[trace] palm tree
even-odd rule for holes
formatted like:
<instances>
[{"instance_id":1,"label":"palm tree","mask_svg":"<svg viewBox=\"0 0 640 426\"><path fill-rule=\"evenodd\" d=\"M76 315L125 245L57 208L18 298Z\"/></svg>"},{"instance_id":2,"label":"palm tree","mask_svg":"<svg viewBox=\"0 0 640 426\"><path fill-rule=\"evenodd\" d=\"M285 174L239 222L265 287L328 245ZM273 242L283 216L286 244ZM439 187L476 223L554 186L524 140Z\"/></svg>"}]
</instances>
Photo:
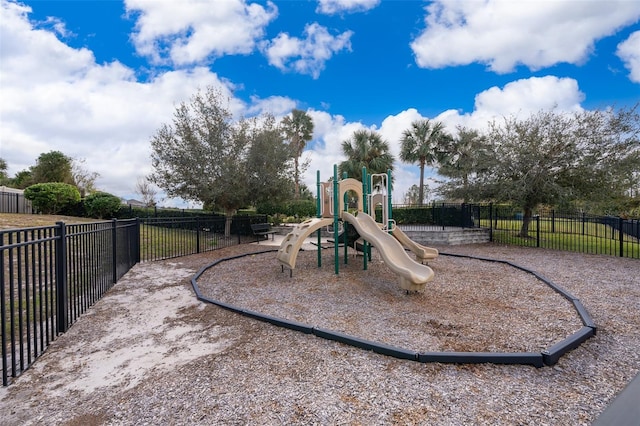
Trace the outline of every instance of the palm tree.
<instances>
[{"instance_id":1,"label":"palm tree","mask_svg":"<svg viewBox=\"0 0 640 426\"><path fill-rule=\"evenodd\" d=\"M300 167L299 160L305 147L307 142L311 140L313 132L314 126L312 119L307 113L301 110L293 109L290 116L284 117L281 122L285 137L288 140L294 160L294 174L295 192L294 194L296 199L300 199Z\"/></svg>"},{"instance_id":2,"label":"palm tree","mask_svg":"<svg viewBox=\"0 0 640 426\"><path fill-rule=\"evenodd\" d=\"M440 162L440 166L438 170L439 174L453 179L458 182L464 202L466 202L469 194L469 184L472 177L487 170L487 159L490 154L486 144L486 138L476 130L458 126L457 129L458 134L449 146L444 157Z\"/></svg>"},{"instance_id":3,"label":"palm tree","mask_svg":"<svg viewBox=\"0 0 640 426\"><path fill-rule=\"evenodd\" d=\"M404 131L401 141L401 146L400 159L405 162L412 163L418 163L420 168L419 199L419 204L422 204L424 200L424 169L426 165L435 165L441 157L441 153L444 147L452 138L446 131L442 122L433 122L428 119L423 119L412 122L411 128Z\"/></svg>"},{"instance_id":4,"label":"palm tree","mask_svg":"<svg viewBox=\"0 0 640 426\"><path fill-rule=\"evenodd\" d=\"M339 164L338 169L341 176L345 171L348 176L362 181L362 168L366 167L369 174L385 173L389 170L393 170L393 164L395 160L390 151L389 145L377 132L369 130L358 130L353 133L352 137L342 142L342 150L347 159Z\"/></svg>"}]
</instances>

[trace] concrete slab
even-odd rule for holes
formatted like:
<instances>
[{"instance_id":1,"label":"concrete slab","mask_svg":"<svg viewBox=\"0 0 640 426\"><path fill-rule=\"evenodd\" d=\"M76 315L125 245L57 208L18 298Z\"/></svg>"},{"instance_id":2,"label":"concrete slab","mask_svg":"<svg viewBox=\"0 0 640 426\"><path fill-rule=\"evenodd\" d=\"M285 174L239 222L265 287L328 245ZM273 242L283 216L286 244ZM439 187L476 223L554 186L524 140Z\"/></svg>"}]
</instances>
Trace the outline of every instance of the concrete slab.
<instances>
[{"instance_id":1,"label":"concrete slab","mask_svg":"<svg viewBox=\"0 0 640 426\"><path fill-rule=\"evenodd\" d=\"M279 247L286 236L277 234L273 235L273 239L269 238L268 240L261 240L252 244L256 245L265 246L272 246ZM313 236L305 239L301 249L306 251L313 250L317 249L317 236ZM327 238L321 237L321 244L325 245L328 244Z\"/></svg>"}]
</instances>

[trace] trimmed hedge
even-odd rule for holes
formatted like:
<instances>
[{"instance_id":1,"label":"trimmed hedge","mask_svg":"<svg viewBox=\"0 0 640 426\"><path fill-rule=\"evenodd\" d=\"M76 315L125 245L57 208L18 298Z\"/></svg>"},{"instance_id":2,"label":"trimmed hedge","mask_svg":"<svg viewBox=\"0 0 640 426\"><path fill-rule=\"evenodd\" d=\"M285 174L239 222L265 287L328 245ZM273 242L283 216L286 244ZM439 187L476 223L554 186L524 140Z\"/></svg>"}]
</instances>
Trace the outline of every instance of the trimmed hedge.
<instances>
[{"instance_id":1,"label":"trimmed hedge","mask_svg":"<svg viewBox=\"0 0 640 426\"><path fill-rule=\"evenodd\" d=\"M67 206L80 202L80 194L77 188L72 185L60 182L36 183L28 187L24 191L24 197L32 202L33 207L38 211L45 214L58 214Z\"/></svg>"}]
</instances>

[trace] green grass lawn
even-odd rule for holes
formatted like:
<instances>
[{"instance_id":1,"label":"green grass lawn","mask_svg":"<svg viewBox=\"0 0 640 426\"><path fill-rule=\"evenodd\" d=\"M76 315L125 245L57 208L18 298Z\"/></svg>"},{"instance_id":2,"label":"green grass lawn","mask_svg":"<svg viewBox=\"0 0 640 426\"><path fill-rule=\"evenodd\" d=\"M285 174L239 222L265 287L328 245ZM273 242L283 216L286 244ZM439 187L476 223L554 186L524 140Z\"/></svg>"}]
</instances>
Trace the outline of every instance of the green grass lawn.
<instances>
[{"instance_id":1,"label":"green grass lawn","mask_svg":"<svg viewBox=\"0 0 640 426\"><path fill-rule=\"evenodd\" d=\"M556 218L553 222L547 218L541 218L538 223L534 218L529 225L529 239L518 236L523 222L519 220L506 220L500 219L493 222L493 240L498 243L537 247L594 254L600 254L620 256L620 237L618 231L607 225L585 221ZM640 258L640 242L636 239L625 235L622 247L623 257ZM481 226L489 228L489 220L481 220Z\"/></svg>"},{"instance_id":2,"label":"green grass lawn","mask_svg":"<svg viewBox=\"0 0 640 426\"><path fill-rule=\"evenodd\" d=\"M222 235L211 232L200 231L199 240L199 251L198 248L198 236L196 231L184 229L152 226L145 224L141 224L140 231L140 243L141 261L171 258L200 252L209 251L219 247L233 244L238 239L235 236L227 239Z\"/></svg>"}]
</instances>

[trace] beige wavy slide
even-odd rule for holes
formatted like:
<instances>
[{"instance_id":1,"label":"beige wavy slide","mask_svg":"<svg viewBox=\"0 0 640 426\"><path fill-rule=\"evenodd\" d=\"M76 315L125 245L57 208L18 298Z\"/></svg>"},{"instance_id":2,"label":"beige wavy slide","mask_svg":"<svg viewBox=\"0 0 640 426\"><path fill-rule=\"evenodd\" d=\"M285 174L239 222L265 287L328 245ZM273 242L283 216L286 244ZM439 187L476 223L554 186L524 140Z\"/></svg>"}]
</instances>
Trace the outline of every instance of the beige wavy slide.
<instances>
[{"instance_id":1,"label":"beige wavy slide","mask_svg":"<svg viewBox=\"0 0 640 426\"><path fill-rule=\"evenodd\" d=\"M333 223L333 219L327 218L311 218L295 226L293 230L288 234L287 234L282 242L278 251L277 258L282 264L293 270L295 267L298 253L306 238L321 227L332 225Z\"/></svg>"},{"instance_id":2,"label":"beige wavy slide","mask_svg":"<svg viewBox=\"0 0 640 426\"><path fill-rule=\"evenodd\" d=\"M381 229L372 217L361 211L356 217L347 212L342 212L342 219L352 224L361 236L379 251L384 261L392 271L398 275L400 279L400 287L408 291L416 291L420 292L424 291L427 282L433 279L434 273L432 269L427 266L416 262L409 256L400 242L391 235Z\"/></svg>"},{"instance_id":3,"label":"beige wavy slide","mask_svg":"<svg viewBox=\"0 0 640 426\"><path fill-rule=\"evenodd\" d=\"M429 260L432 260L437 258L439 254L438 250L434 248L427 247L417 243L411 239L400 228L396 227L392 230L392 235L406 248L410 250L415 254L417 262L424 264Z\"/></svg>"}]
</instances>

